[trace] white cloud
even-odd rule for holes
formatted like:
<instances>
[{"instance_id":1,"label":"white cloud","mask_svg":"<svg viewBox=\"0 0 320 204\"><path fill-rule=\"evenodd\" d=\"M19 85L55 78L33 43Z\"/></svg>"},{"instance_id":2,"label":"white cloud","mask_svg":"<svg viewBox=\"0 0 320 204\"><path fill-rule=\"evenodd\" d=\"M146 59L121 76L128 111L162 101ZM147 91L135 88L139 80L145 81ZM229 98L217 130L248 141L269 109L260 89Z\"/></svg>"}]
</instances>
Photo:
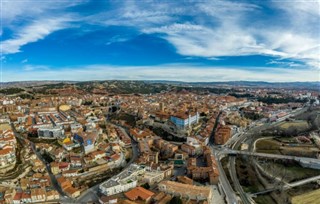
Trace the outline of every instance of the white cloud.
<instances>
[{"instance_id":1,"label":"white cloud","mask_svg":"<svg viewBox=\"0 0 320 204\"><path fill-rule=\"evenodd\" d=\"M200 25L196 25L189 23L182 24L180 23L174 23L171 25L166 25L159 27L146 28L142 30L145 33L161 33L174 34L187 31L197 31L204 32L205 30L205 28Z\"/></svg>"},{"instance_id":2,"label":"white cloud","mask_svg":"<svg viewBox=\"0 0 320 204\"><path fill-rule=\"evenodd\" d=\"M16 35L12 38L1 42L2 44L2 53L5 54L10 54L20 52L20 48L25 45L29 43L35 42L42 39L53 32L67 27L68 23L71 19L72 18L66 17L57 17L59 18L44 19L35 21L31 24L23 28L15 34Z\"/></svg>"},{"instance_id":3,"label":"white cloud","mask_svg":"<svg viewBox=\"0 0 320 204\"><path fill-rule=\"evenodd\" d=\"M299 81L320 81L319 77L319 70L307 69L309 70L294 69L262 67L257 69L244 69L244 67L208 67L186 64L165 64L167 65L151 66L131 66L121 67L105 65L95 65L78 68L72 68L68 67L58 70L49 68L45 66L29 66L31 67L28 71L20 72L5 70L3 74L4 81L49 80L102 80L115 79L138 80L176 80L193 82L202 81L237 81L241 80L252 81L286 82Z\"/></svg>"},{"instance_id":4,"label":"white cloud","mask_svg":"<svg viewBox=\"0 0 320 204\"><path fill-rule=\"evenodd\" d=\"M274 60L270 60L270 61L266 63L272 65L274 64L279 65L283 67L302 67L302 66L301 64L290 61L289 62L287 61Z\"/></svg>"},{"instance_id":5,"label":"white cloud","mask_svg":"<svg viewBox=\"0 0 320 204\"><path fill-rule=\"evenodd\" d=\"M17 21L32 20L38 19L42 17L46 17L63 13L63 9L87 2L87 0L64 1L41 1L29 0L17 1L13 0L11 1L2 1L2 10L1 12L2 22L4 26L8 26L17 22Z\"/></svg>"},{"instance_id":6,"label":"white cloud","mask_svg":"<svg viewBox=\"0 0 320 204\"><path fill-rule=\"evenodd\" d=\"M1 18L2 22L2 26L12 32L9 38L3 39L1 42L1 52L4 54L13 54L21 51L21 47L30 43L32 43L42 39L54 32L71 26L70 22L74 22L78 16L64 11L66 8L86 2L85 0L79 0L71 2L63 1L55 2L57 1L42 1L38 2L31 0L25 0L23 1L6 1L2 2Z\"/></svg>"},{"instance_id":7,"label":"white cloud","mask_svg":"<svg viewBox=\"0 0 320 204\"><path fill-rule=\"evenodd\" d=\"M23 68L24 71L34 71L45 70L49 70L50 68L48 66L40 65L25 65Z\"/></svg>"},{"instance_id":8,"label":"white cloud","mask_svg":"<svg viewBox=\"0 0 320 204\"><path fill-rule=\"evenodd\" d=\"M165 39L175 47L178 53L187 57L203 57L209 59L217 59L222 56L268 55L277 57L281 59L298 60L313 68L319 68L320 44L320 38L319 34L320 23L319 1L307 1L302 3L298 1L284 1L276 0L267 4L257 5L251 0L249 4L244 1L204 1L184 2L166 1L162 2L144 1L110 1L111 8L106 11L90 16L79 13L77 17L66 15L65 8L82 3L87 1L58 2L52 1L37 3L33 0L23 1L4 1L3 6L3 24L14 31L13 37L2 42L3 46L2 51L6 54L19 52L22 46L42 39L55 31L69 27L71 22L94 24L109 26L113 25L135 27L139 32L150 34L156 34ZM114 36L107 44L126 41L129 37ZM274 12L274 15L266 14L265 6Z\"/></svg>"},{"instance_id":9,"label":"white cloud","mask_svg":"<svg viewBox=\"0 0 320 204\"><path fill-rule=\"evenodd\" d=\"M28 62L28 59L25 59L20 62L23 64L24 64Z\"/></svg>"},{"instance_id":10,"label":"white cloud","mask_svg":"<svg viewBox=\"0 0 320 204\"><path fill-rule=\"evenodd\" d=\"M320 53L319 49L320 35L319 37L320 23L319 1L302 2L296 1L276 1L258 6L257 4L233 1L200 1L200 2L177 4L173 2L143 4L132 2L129 4L125 4L117 11L120 16L108 16L108 19L104 21L105 25L126 25L137 27L141 32L149 34L158 33L163 35L159 35L175 46L179 54L187 56L208 57L234 56L255 55L268 55L283 58L298 60L305 63L307 66L319 68L319 57ZM263 6L274 11L275 15L266 14L265 8Z\"/></svg>"}]
</instances>

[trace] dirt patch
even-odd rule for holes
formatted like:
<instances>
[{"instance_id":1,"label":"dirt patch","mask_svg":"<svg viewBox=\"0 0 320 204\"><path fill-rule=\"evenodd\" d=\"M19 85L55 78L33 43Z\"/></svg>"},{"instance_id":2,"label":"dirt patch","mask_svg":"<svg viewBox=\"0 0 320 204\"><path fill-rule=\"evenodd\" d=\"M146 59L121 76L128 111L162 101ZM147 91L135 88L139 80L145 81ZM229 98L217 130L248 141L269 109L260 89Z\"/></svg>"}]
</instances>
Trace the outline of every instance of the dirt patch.
<instances>
[{"instance_id":1,"label":"dirt patch","mask_svg":"<svg viewBox=\"0 0 320 204\"><path fill-rule=\"evenodd\" d=\"M307 121L302 120L300 121L295 121L289 122L285 122L278 126L281 128L286 129L292 128L296 128L300 130L305 130L309 128L309 125Z\"/></svg>"},{"instance_id":2,"label":"dirt patch","mask_svg":"<svg viewBox=\"0 0 320 204\"><path fill-rule=\"evenodd\" d=\"M0 130L3 131L11 129L11 126L7 123L1 123L0 126Z\"/></svg>"},{"instance_id":3,"label":"dirt patch","mask_svg":"<svg viewBox=\"0 0 320 204\"><path fill-rule=\"evenodd\" d=\"M292 197L292 201L291 199L292 204L306 204L304 203L312 204L318 204L320 199L320 189L312 191L311 192L305 193L304 194Z\"/></svg>"},{"instance_id":4,"label":"dirt patch","mask_svg":"<svg viewBox=\"0 0 320 204\"><path fill-rule=\"evenodd\" d=\"M318 154L319 150L318 148L313 146L313 145L294 144L290 144L279 142L279 138L278 140L272 139L267 139L265 140L259 140L256 144L256 151L261 153L278 154L296 156L298 156L316 158L317 154Z\"/></svg>"},{"instance_id":5,"label":"dirt patch","mask_svg":"<svg viewBox=\"0 0 320 204\"><path fill-rule=\"evenodd\" d=\"M308 168L301 167L300 165L295 162L288 162L290 161L284 162L279 161L277 162L266 162L263 164L261 164L265 170L273 174L277 174L278 177L282 177L284 181L288 182L292 182L320 175L320 170L319 170Z\"/></svg>"}]
</instances>

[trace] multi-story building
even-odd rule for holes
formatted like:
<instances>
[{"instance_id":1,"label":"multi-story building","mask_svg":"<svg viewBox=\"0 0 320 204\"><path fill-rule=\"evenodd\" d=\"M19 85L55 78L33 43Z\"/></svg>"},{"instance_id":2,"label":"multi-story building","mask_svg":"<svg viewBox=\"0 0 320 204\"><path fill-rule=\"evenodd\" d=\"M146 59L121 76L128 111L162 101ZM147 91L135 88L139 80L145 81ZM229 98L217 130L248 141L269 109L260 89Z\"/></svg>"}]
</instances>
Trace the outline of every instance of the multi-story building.
<instances>
[{"instance_id":1,"label":"multi-story building","mask_svg":"<svg viewBox=\"0 0 320 204\"><path fill-rule=\"evenodd\" d=\"M218 182L219 177L219 173L216 162L215 158L211 154L210 150L206 147L205 149L204 147L204 156L206 164L206 166L205 167L201 167L197 166L196 158L189 158L188 160L187 173L191 178L196 180L201 179L206 179L208 180L210 184L217 184Z\"/></svg>"},{"instance_id":2,"label":"multi-story building","mask_svg":"<svg viewBox=\"0 0 320 204\"><path fill-rule=\"evenodd\" d=\"M97 139L99 134L96 132L82 132L74 135L73 140L78 142L79 144L83 145L85 152L85 154L87 154L95 150L95 145L96 139Z\"/></svg>"},{"instance_id":3,"label":"multi-story building","mask_svg":"<svg viewBox=\"0 0 320 204\"><path fill-rule=\"evenodd\" d=\"M100 192L108 196L116 194L127 191L132 188L136 187L138 182L138 177L139 175L144 173L145 169L144 168L140 166L135 164L131 164L128 169L127 169L123 171L119 174L113 177L107 181L101 184L100 184L99 188Z\"/></svg>"},{"instance_id":4,"label":"multi-story building","mask_svg":"<svg viewBox=\"0 0 320 204\"><path fill-rule=\"evenodd\" d=\"M181 146L181 150L187 153L192 156L196 154L196 148L193 146L186 144L182 144Z\"/></svg>"},{"instance_id":5,"label":"multi-story building","mask_svg":"<svg viewBox=\"0 0 320 204\"><path fill-rule=\"evenodd\" d=\"M168 194L189 200L202 201L206 201L210 203L211 203L212 195L212 189L209 187L197 186L186 184L170 181L162 181L158 186L159 190Z\"/></svg>"},{"instance_id":6,"label":"multi-story building","mask_svg":"<svg viewBox=\"0 0 320 204\"><path fill-rule=\"evenodd\" d=\"M191 127L191 125L199 122L199 113L197 112L193 112L195 113L178 113L171 116L170 117L170 121L175 124L176 127L180 129L183 129Z\"/></svg>"},{"instance_id":7,"label":"multi-story building","mask_svg":"<svg viewBox=\"0 0 320 204\"><path fill-rule=\"evenodd\" d=\"M7 130L5 131L1 131L0 134L0 168L5 167L6 167L9 165L15 164L16 160L15 149L16 139L13 134L12 130Z\"/></svg>"},{"instance_id":8,"label":"multi-story building","mask_svg":"<svg viewBox=\"0 0 320 204\"><path fill-rule=\"evenodd\" d=\"M46 201L46 191L42 188L33 188L35 189L31 189L31 196L32 202L42 202Z\"/></svg>"},{"instance_id":9,"label":"multi-story building","mask_svg":"<svg viewBox=\"0 0 320 204\"><path fill-rule=\"evenodd\" d=\"M222 127L218 127L217 131L215 132L214 139L214 143L217 145L222 145L224 144L230 139L231 135L231 128L228 126L220 126Z\"/></svg>"},{"instance_id":10,"label":"multi-story building","mask_svg":"<svg viewBox=\"0 0 320 204\"><path fill-rule=\"evenodd\" d=\"M156 183L158 183L164 179L171 177L173 173L173 165L161 165L159 166L154 166L154 168L148 167L146 167L146 170L143 176L143 181L148 183L149 185L153 185Z\"/></svg>"},{"instance_id":11,"label":"multi-story building","mask_svg":"<svg viewBox=\"0 0 320 204\"><path fill-rule=\"evenodd\" d=\"M125 193L125 196L132 201L140 200L145 201L142 203L150 203L151 199L154 194L154 193L141 187L137 187Z\"/></svg>"},{"instance_id":12,"label":"multi-story building","mask_svg":"<svg viewBox=\"0 0 320 204\"><path fill-rule=\"evenodd\" d=\"M66 137L64 135L64 130L61 125L60 127L44 128L40 128L37 130L39 138L62 138Z\"/></svg>"},{"instance_id":13,"label":"multi-story building","mask_svg":"<svg viewBox=\"0 0 320 204\"><path fill-rule=\"evenodd\" d=\"M8 166L7 165L15 163L16 159L15 152L12 147L8 147L4 149L0 149L0 168L4 166Z\"/></svg>"}]
</instances>

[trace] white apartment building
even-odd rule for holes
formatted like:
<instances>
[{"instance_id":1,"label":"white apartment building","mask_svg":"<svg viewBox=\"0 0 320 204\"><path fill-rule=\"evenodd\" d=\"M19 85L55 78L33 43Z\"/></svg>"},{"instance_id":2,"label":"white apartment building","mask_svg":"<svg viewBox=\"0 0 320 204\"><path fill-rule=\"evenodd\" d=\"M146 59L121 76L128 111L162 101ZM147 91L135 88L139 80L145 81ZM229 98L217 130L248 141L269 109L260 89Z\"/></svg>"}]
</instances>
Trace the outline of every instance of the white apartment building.
<instances>
[{"instance_id":1,"label":"white apartment building","mask_svg":"<svg viewBox=\"0 0 320 204\"><path fill-rule=\"evenodd\" d=\"M99 187L100 192L108 196L116 194L127 191L132 188L136 187L138 183L138 177L144 174L145 170L144 168L139 165L133 164L131 164L128 168L117 175L113 177L107 181L101 184Z\"/></svg>"},{"instance_id":2,"label":"white apartment building","mask_svg":"<svg viewBox=\"0 0 320 204\"><path fill-rule=\"evenodd\" d=\"M65 137L64 132L64 130L61 125L60 127L44 128L39 128L38 130L38 134L39 138L63 138Z\"/></svg>"}]
</instances>

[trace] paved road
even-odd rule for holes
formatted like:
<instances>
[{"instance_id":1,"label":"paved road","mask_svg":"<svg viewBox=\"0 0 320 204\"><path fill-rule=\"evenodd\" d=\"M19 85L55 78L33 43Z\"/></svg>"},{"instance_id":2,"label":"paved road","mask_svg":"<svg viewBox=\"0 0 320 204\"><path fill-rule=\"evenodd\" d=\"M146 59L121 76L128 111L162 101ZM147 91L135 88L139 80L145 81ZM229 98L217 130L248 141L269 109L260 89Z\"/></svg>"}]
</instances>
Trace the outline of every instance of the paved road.
<instances>
[{"instance_id":1,"label":"paved road","mask_svg":"<svg viewBox=\"0 0 320 204\"><path fill-rule=\"evenodd\" d=\"M230 175L233 182L235 188L237 192L239 192L240 197L242 202L245 204L249 204L254 203L254 202L251 197L248 196L243 189L238 179L236 171L235 162L236 157L232 157L229 159L230 167Z\"/></svg>"},{"instance_id":2,"label":"paved road","mask_svg":"<svg viewBox=\"0 0 320 204\"><path fill-rule=\"evenodd\" d=\"M212 153L215 157L217 161L217 165L219 170L219 182L221 185L224 192L226 196L227 203L230 204L234 204L238 203L238 201L237 197L230 184L222 166L220 159L222 159L222 158L215 149L211 146L210 145Z\"/></svg>"},{"instance_id":3,"label":"paved road","mask_svg":"<svg viewBox=\"0 0 320 204\"><path fill-rule=\"evenodd\" d=\"M306 157L302 157L286 155L282 155L265 153L261 153L245 151L234 150L225 148L221 151L222 155L223 153L231 155L236 155L238 154L251 156L268 158L275 159L283 159L294 160L298 162L310 163L320 165L320 159Z\"/></svg>"},{"instance_id":4,"label":"paved road","mask_svg":"<svg viewBox=\"0 0 320 204\"><path fill-rule=\"evenodd\" d=\"M229 154L238 154L238 153L242 154L243 151L239 152L235 152L240 146L242 143L248 139L252 139L254 138L254 134L268 128L274 127L275 126L282 122L282 120L272 123L267 123L264 121L260 120L252 123L244 132L240 132L232 137L223 147L222 145L222 149L216 150L220 153L217 154L225 154L224 151L229 151L228 155ZM235 158L231 157L229 161L230 171L230 175L235 187L236 191L239 192L242 202L247 204L254 203L254 201L249 195L245 193L237 177L237 175L235 165ZM306 108L302 108L304 109L298 109L294 111L291 112L291 115L296 115L306 110ZM251 152L245 152L247 153L243 153L244 154L251 154ZM225 186L223 184L223 187L228 187L226 183ZM231 149L227 148L231 146ZM260 155L263 156L267 156L265 155ZM221 173L220 169L219 170Z\"/></svg>"},{"instance_id":5,"label":"paved road","mask_svg":"<svg viewBox=\"0 0 320 204\"><path fill-rule=\"evenodd\" d=\"M237 192L238 192L241 199L242 203L247 204L255 203L254 202L254 200L245 193L239 181L237 176L236 167L235 162L236 164L236 158L234 157L230 157L229 160L229 168L231 180L233 181L234 187ZM233 143L230 143L231 148L232 146L231 152L233 148L234 149L238 149L242 142L248 136L244 133L241 133L237 135L233 141ZM220 153L220 154L229 149L225 147L224 147Z\"/></svg>"},{"instance_id":6,"label":"paved road","mask_svg":"<svg viewBox=\"0 0 320 204\"><path fill-rule=\"evenodd\" d=\"M219 170L219 182L221 185L225 195L226 195L226 200L228 204L237 204L238 202L237 196L236 195L232 188L228 179L225 173L220 160L221 160L224 155L220 155L218 150L214 148L214 136L217 125L219 123L221 112L219 112L215 122L215 126L214 126L211 134L209 140L209 146L211 150L212 154L216 158L217 164L217 166Z\"/></svg>"},{"instance_id":7,"label":"paved road","mask_svg":"<svg viewBox=\"0 0 320 204\"><path fill-rule=\"evenodd\" d=\"M265 190L260 192L254 193L251 195L259 195L268 193L274 191L279 190L284 191L294 187L302 185L320 180L320 175L316 176L313 177L309 178L308 178L294 182L285 184L283 186L279 186L274 188L268 189Z\"/></svg>"}]
</instances>

